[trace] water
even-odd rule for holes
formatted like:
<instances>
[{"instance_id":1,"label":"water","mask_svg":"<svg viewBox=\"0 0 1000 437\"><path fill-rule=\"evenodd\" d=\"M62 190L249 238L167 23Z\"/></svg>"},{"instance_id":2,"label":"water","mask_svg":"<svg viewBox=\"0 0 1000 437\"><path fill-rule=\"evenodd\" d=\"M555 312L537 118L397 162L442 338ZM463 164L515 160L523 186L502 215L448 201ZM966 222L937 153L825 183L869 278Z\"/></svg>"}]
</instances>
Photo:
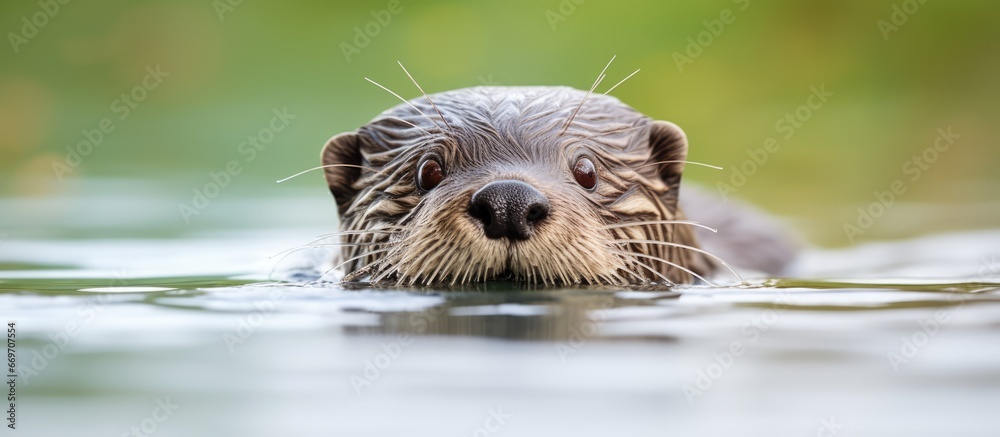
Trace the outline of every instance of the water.
<instances>
[{"instance_id":1,"label":"water","mask_svg":"<svg viewBox=\"0 0 1000 437\"><path fill-rule=\"evenodd\" d=\"M85 205L100 200L84 196L53 219L65 235L39 232L0 241L0 305L5 321L17 321L18 394L17 423L22 435L116 436L144 427L158 436L225 435L813 435L1000 435L994 413L1000 394L1000 230L956 233L844 249L807 251L791 279L750 278L747 282L666 290L623 290L598 287L530 289L507 283L441 290L377 288L296 282L295 270L323 257L322 250L297 252L279 263L268 257L331 229L318 225L331 206L308 200L284 200L296 208L261 211L245 198L207 210L202 223L224 223L225 215L244 214L243 228L216 226L170 230L155 211L141 213L156 218L134 229L127 226L137 213L122 212L117 222L88 218ZM280 223L291 210L311 217L307 226L262 227L256 222ZM4 207L25 206L9 200Z\"/></svg>"}]
</instances>

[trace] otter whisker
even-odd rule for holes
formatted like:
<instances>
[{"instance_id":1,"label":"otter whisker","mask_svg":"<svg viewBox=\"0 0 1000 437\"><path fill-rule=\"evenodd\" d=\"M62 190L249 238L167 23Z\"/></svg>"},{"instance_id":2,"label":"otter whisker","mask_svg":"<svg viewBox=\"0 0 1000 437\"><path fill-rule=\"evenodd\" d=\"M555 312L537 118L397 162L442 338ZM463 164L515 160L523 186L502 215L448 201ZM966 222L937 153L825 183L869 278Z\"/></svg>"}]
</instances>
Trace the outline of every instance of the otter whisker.
<instances>
[{"instance_id":1,"label":"otter whisker","mask_svg":"<svg viewBox=\"0 0 1000 437\"><path fill-rule=\"evenodd\" d=\"M598 76L588 92L580 102L571 115L558 135L563 135L572 123L578 113L586 101L600 83L605 77L605 73L608 68L615 59L617 55L614 55Z\"/></svg>"},{"instance_id":2,"label":"otter whisker","mask_svg":"<svg viewBox=\"0 0 1000 437\"><path fill-rule=\"evenodd\" d=\"M275 263L280 263L286 256L299 251L315 247L316 246L312 246L312 243L307 243L307 244L286 249L267 257L269 260L279 256L285 255Z\"/></svg>"},{"instance_id":3,"label":"otter whisker","mask_svg":"<svg viewBox=\"0 0 1000 437\"><path fill-rule=\"evenodd\" d=\"M379 244L386 244L386 242L369 242L347 243L338 243L316 244L318 240L306 244L283 250L275 254L268 257L269 260L279 256L311 248L332 247L353 246L357 246Z\"/></svg>"},{"instance_id":4,"label":"otter whisker","mask_svg":"<svg viewBox=\"0 0 1000 437\"><path fill-rule=\"evenodd\" d=\"M594 285L601 284L622 284L626 283L623 277L620 276L617 271L613 271L606 274L600 274L595 277L595 280L592 284Z\"/></svg>"},{"instance_id":5,"label":"otter whisker","mask_svg":"<svg viewBox=\"0 0 1000 437\"><path fill-rule=\"evenodd\" d=\"M282 179L277 180L276 183L282 183L286 181L307 173L317 170L328 168L337 167L349 167L358 168L371 171L376 173L380 173L377 170L367 167L359 165L347 164L329 164L311 168L297 173Z\"/></svg>"},{"instance_id":6,"label":"otter whisker","mask_svg":"<svg viewBox=\"0 0 1000 437\"><path fill-rule=\"evenodd\" d=\"M633 258L632 260L633 264L644 268L650 272L664 280L668 285L676 285L674 282L664 275L646 264L642 262L637 259ZM618 254L627 256L634 254L623 253ZM643 280L647 280L647 278L642 278Z\"/></svg>"},{"instance_id":7,"label":"otter whisker","mask_svg":"<svg viewBox=\"0 0 1000 437\"><path fill-rule=\"evenodd\" d=\"M740 282L744 282L744 279L724 260L720 257L702 249L687 245L665 241L649 240L620 239L615 241L622 243L654 244L681 248L690 250L704 254L717 260L727 268Z\"/></svg>"},{"instance_id":8,"label":"otter whisker","mask_svg":"<svg viewBox=\"0 0 1000 437\"><path fill-rule=\"evenodd\" d=\"M348 236L378 234L388 234L398 232L402 230L411 230L409 229L372 229L374 230L358 231L343 231L331 233L325 235L332 236L341 236L339 235Z\"/></svg>"},{"instance_id":9,"label":"otter whisker","mask_svg":"<svg viewBox=\"0 0 1000 437\"><path fill-rule=\"evenodd\" d=\"M422 131L428 135L433 135L432 133L417 125L409 121L399 117L390 116L392 117L386 117L385 119L390 120L388 119L400 121Z\"/></svg>"},{"instance_id":10,"label":"otter whisker","mask_svg":"<svg viewBox=\"0 0 1000 437\"><path fill-rule=\"evenodd\" d=\"M388 246L397 244L391 241L363 241L359 242L330 243L321 243L305 246L306 247L312 247L316 248L325 247L357 247L377 245L384 245Z\"/></svg>"},{"instance_id":11,"label":"otter whisker","mask_svg":"<svg viewBox=\"0 0 1000 437\"><path fill-rule=\"evenodd\" d=\"M413 83L424 96L432 106L441 118L450 131L454 130L450 125L444 115L433 101L403 65L400 61L397 60L398 65L400 66L406 75L410 78Z\"/></svg>"},{"instance_id":12,"label":"otter whisker","mask_svg":"<svg viewBox=\"0 0 1000 437\"><path fill-rule=\"evenodd\" d=\"M385 192L393 187L377 183L373 179L366 179L358 181L358 184L367 187L363 195L358 195L351 203L348 208L347 212L353 214L360 210L365 213L359 217L354 217L354 219L360 222L367 222L367 209L374 205L380 204L378 200L386 200ZM387 175L386 178L399 178L398 174ZM412 193L412 189L409 193L404 193L404 195Z\"/></svg>"},{"instance_id":13,"label":"otter whisker","mask_svg":"<svg viewBox=\"0 0 1000 437\"><path fill-rule=\"evenodd\" d=\"M332 233L332 234L345 235L349 235L371 233L382 233L398 231L410 231L419 229L418 227L393 224L380 223L376 229L358 230L345 230Z\"/></svg>"},{"instance_id":14,"label":"otter whisker","mask_svg":"<svg viewBox=\"0 0 1000 437\"><path fill-rule=\"evenodd\" d=\"M345 275L343 279L344 282L352 282L358 280L366 275L371 276L373 270L377 268L377 264L373 263L360 268L350 273Z\"/></svg>"},{"instance_id":15,"label":"otter whisker","mask_svg":"<svg viewBox=\"0 0 1000 437\"><path fill-rule=\"evenodd\" d=\"M682 163L689 164L698 165L718 170L723 170L723 167L700 162L683 160L669 160L665 161L661 161L644 164L636 168L637 169L655 165L665 164L672 163Z\"/></svg>"},{"instance_id":16,"label":"otter whisker","mask_svg":"<svg viewBox=\"0 0 1000 437\"><path fill-rule=\"evenodd\" d=\"M378 250L370 250L357 256L361 258L358 264L369 270L369 271L376 268L386 260L383 256L376 256L381 253L390 252L397 249L394 247L388 247Z\"/></svg>"},{"instance_id":17,"label":"otter whisker","mask_svg":"<svg viewBox=\"0 0 1000 437\"><path fill-rule=\"evenodd\" d=\"M620 81L603 93L605 95L609 94L609 93L627 80L636 74L641 70L639 69L638 69L633 72Z\"/></svg>"},{"instance_id":18,"label":"otter whisker","mask_svg":"<svg viewBox=\"0 0 1000 437\"><path fill-rule=\"evenodd\" d=\"M612 284L616 285L621 284L622 278L616 274L605 275L603 274L594 278L594 282L591 282L592 285L601 284Z\"/></svg>"},{"instance_id":19,"label":"otter whisker","mask_svg":"<svg viewBox=\"0 0 1000 437\"><path fill-rule=\"evenodd\" d=\"M639 272L635 272L629 267L640 261L633 257L626 256L616 252L615 254L619 261L619 268L623 269L644 281L648 279ZM627 229L616 229L611 231L613 240L621 239L620 236L629 237ZM644 235L646 234L642 233L640 234Z\"/></svg>"},{"instance_id":20,"label":"otter whisker","mask_svg":"<svg viewBox=\"0 0 1000 437\"><path fill-rule=\"evenodd\" d=\"M435 121L414 105L409 101L403 98L396 93L376 82L367 77L363 78L369 82L388 92L415 110L420 114L426 118L439 129L441 129L440 125Z\"/></svg>"},{"instance_id":21,"label":"otter whisker","mask_svg":"<svg viewBox=\"0 0 1000 437\"><path fill-rule=\"evenodd\" d=\"M331 271L336 270L345 265L352 262L365 257L387 252L395 248L385 248L372 251L365 252L360 255L351 258L337 265L332 268L327 270L326 273Z\"/></svg>"},{"instance_id":22,"label":"otter whisker","mask_svg":"<svg viewBox=\"0 0 1000 437\"><path fill-rule=\"evenodd\" d=\"M394 275L398 275L397 286L402 286L403 277L396 266L390 264L388 268L376 272L376 274L373 274L370 280L373 283L379 283L388 278ZM377 268L381 268L381 266L387 264L383 262L379 263Z\"/></svg>"},{"instance_id":23,"label":"otter whisker","mask_svg":"<svg viewBox=\"0 0 1000 437\"><path fill-rule=\"evenodd\" d=\"M632 272L626 269L619 268L614 270L614 275L617 279L618 277L618 285L627 285L632 281L630 281L623 276L619 274L618 275L619 271L623 271L625 272L632 273ZM641 278L640 276L640 280L644 280Z\"/></svg>"},{"instance_id":24,"label":"otter whisker","mask_svg":"<svg viewBox=\"0 0 1000 437\"><path fill-rule=\"evenodd\" d=\"M642 281L646 281L647 278L633 271L626 266L629 264L634 264L637 260L631 260L634 261L627 264L622 264L618 266L618 270L622 270L631 275ZM623 280L624 281L624 278L620 278Z\"/></svg>"},{"instance_id":25,"label":"otter whisker","mask_svg":"<svg viewBox=\"0 0 1000 437\"><path fill-rule=\"evenodd\" d=\"M358 235L362 236L369 235L373 235L380 232L374 231L354 232L349 231L341 233L341 232L336 233L322 234L306 244L316 244L336 237L348 235ZM372 240L365 242L353 241L349 242L342 238L342 241L338 243L331 243L325 245L341 245L345 246L352 245L383 243L389 243L388 240L376 242L377 241Z\"/></svg>"},{"instance_id":26,"label":"otter whisker","mask_svg":"<svg viewBox=\"0 0 1000 437\"><path fill-rule=\"evenodd\" d=\"M380 271L372 275L371 280L372 283L379 283L388 278L395 277L397 286L402 286L406 275L398 269L401 262L401 258L405 256L405 252L400 254L398 251L385 256L380 260L379 267Z\"/></svg>"},{"instance_id":27,"label":"otter whisker","mask_svg":"<svg viewBox=\"0 0 1000 437\"><path fill-rule=\"evenodd\" d=\"M419 248L412 248L417 254L418 258L409 262L416 270L418 274L411 277L410 285L413 285L416 281L424 272L428 271L430 267L423 267L432 261L436 261L442 256L443 251L438 250L442 243L436 239L423 242L423 245ZM438 263L438 270L433 271L435 276L444 263Z\"/></svg>"},{"instance_id":28,"label":"otter whisker","mask_svg":"<svg viewBox=\"0 0 1000 437\"><path fill-rule=\"evenodd\" d=\"M344 236L353 236L358 235L362 236L366 235L383 234L390 234L402 231L410 231L416 229L411 227L404 227L392 225L385 225L384 228L364 230L348 230L332 232L330 233L320 234L316 237L320 240L331 237Z\"/></svg>"},{"instance_id":29,"label":"otter whisker","mask_svg":"<svg viewBox=\"0 0 1000 437\"><path fill-rule=\"evenodd\" d=\"M385 244L383 243L350 243L318 245L314 244L316 241L303 245L284 250L268 257L269 260L274 258L280 256L273 264L268 276L269 278L273 275L276 268L286 259L293 254L300 251L312 248L317 248L331 246L355 246L363 244Z\"/></svg>"},{"instance_id":30,"label":"otter whisker","mask_svg":"<svg viewBox=\"0 0 1000 437\"><path fill-rule=\"evenodd\" d=\"M622 228L636 226L656 225L663 224L678 224L694 226L708 230L714 233L718 232L716 229L700 224L700 222L687 220L652 220L648 221L639 221L616 223L605 225L600 228L605 229L609 229Z\"/></svg>"},{"instance_id":31,"label":"otter whisker","mask_svg":"<svg viewBox=\"0 0 1000 437\"><path fill-rule=\"evenodd\" d=\"M378 265L376 272L369 277L369 282L373 284L384 284L387 279L392 278L396 279L394 285L398 287L403 286L403 274L398 270L397 266L383 262Z\"/></svg>"},{"instance_id":32,"label":"otter whisker","mask_svg":"<svg viewBox=\"0 0 1000 437\"><path fill-rule=\"evenodd\" d=\"M617 252L624 254L631 254L631 255L645 258L657 261L676 268L685 272L713 286L718 286L718 285L708 280L687 268L662 258L646 254L638 253L633 253L625 251L615 250Z\"/></svg>"}]
</instances>

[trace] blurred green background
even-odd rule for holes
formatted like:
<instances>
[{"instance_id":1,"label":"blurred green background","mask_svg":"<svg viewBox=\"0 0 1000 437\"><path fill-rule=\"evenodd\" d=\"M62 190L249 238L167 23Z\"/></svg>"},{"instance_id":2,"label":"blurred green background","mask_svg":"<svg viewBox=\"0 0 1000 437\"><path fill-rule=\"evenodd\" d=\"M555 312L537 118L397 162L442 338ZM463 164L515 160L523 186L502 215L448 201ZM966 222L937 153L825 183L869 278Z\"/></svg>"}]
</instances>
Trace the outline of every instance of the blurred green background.
<instances>
[{"instance_id":1,"label":"blurred green background","mask_svg":"<svg viewBox=\"0 0 1000 437\"><path fill-rule=\"evenodd\" d=\"M429 92L484 84L589 86L610 57L617 55L600 92L639 67L643 70L612 93L649 116L678 122L691 137L690 159L725 166L724 172L690 166L686 178L712 187L724 180L771 136L782 145L737 191L737 195L793 220L809 239L827 245L848 244L841 224L856 221L857 211L898 178L905 181L907 192L860 240L997 225L1000 122L1000 3L993 1L794 1L725 0L680 2L567 0L485 2L413 1L297 2L155 1L52 2L4 1L0 23L7 45L0 50L0 196L19 201L5 204L4 233L32 233L23 226L54 227L74 219L58 205L93 191L139 190L146 203L109 207L105 215L121 222L131 209L151 208L180 230L185 224L177 207L234 159L243 170L218 197L251 198L262 211L285 193L303 193L333 208L318 171L275 187L274 180L318 164L319 149L331 135L356 128L398 101L363 80L366 75L409 98L419 94L394 62L401 60ZM53 166L107 116L116 128L62 181L56 180ZM962 137L914 182L902 172L904 164L933 144L938 128L951 126ZM805 104L814 85L834 93L788 140L775 130L775 122ZM249 161L239 150L241 141L267 127L274 109L285 109L296 117ZM122 94L130 93L155 65L170 74L121 120L113 105ZM727 8L734 18L680 71L674 53L685 54L691 40L708 41L705 21L717 20ZM894 23L899 27L884 36L878 22ZM25 20L46 23L33 33ZM346 59L344 43L359 50ZM243 217L228 215L225 220L237 224ZM373 38L356 38L366 27ZM280 215L270 225L282 226Z\"/></svg>"}]
</instances>

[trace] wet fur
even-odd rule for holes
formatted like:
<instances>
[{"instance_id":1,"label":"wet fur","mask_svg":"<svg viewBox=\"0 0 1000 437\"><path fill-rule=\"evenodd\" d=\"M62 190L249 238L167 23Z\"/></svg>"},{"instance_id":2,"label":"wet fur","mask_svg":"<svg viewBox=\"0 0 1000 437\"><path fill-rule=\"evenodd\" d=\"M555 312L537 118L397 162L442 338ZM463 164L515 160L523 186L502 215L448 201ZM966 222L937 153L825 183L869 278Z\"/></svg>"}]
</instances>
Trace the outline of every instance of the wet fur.
<instances>
[{"instance_id":1,"label":"wet fur","mask_svg":"<svg viewBox=\"0 0 1000 437\"><path fill-rule=\"evenodd\" d=\"M686 216L678 207L679 187L687 152L687 140L682 130L669 122L655 121L611 97L564 87L479 87L439 93L393 107L356 131L337 135L329 141L322 153L325 176L340 213L345 281L367 278L374 283L418 284L479 282L498 278L545 284L630 284L652 282L689 283L712 272L718 266L713 258L699 251L694 226L680 222ZM499 179L518 179L539 189L551 202L551 214L526 241L485 238L481 225L466 213L472 194L483 185ZM415 172L423 158L433 153L442 161L447 175L441 184L427 193L417 188ZM578 156L589 156L598 168L599 182L592 192L574 182L571 169ZM650 221L655 224L630 225L626 223Z\"/></svg>"}]
</instances>

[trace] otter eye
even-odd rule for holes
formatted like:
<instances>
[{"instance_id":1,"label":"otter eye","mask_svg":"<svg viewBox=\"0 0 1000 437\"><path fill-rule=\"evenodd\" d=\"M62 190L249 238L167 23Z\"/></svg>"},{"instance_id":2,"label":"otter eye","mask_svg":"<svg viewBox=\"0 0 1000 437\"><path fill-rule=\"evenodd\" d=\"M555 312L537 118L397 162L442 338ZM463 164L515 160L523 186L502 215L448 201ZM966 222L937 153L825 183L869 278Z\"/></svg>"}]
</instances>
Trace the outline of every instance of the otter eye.
<instances>
[{"instance_id":1,"label":"otter eye","mask_svg":"<svg viewBox=\"0 0 1000 437\"><path fill-rule=\"evenodd\" d=\"M419 187L425 191L429 191L437 186L441 183L445 176L444 172L439 162L435 159L427 159L419 167L417 180Z\"/></svg>"},{"instance_id":2,"label":"otter eye","mask_svg":"<svg viewBox=\"0 0 1000 437\"><path fill-rule=\"evenodd\" d=\"M573 168L573 175L578 184L587 189L592 189L596 186L597 178L595 166L591 160L583 156L582 158L578 159Z\"/></svg>"}]
</instances>

